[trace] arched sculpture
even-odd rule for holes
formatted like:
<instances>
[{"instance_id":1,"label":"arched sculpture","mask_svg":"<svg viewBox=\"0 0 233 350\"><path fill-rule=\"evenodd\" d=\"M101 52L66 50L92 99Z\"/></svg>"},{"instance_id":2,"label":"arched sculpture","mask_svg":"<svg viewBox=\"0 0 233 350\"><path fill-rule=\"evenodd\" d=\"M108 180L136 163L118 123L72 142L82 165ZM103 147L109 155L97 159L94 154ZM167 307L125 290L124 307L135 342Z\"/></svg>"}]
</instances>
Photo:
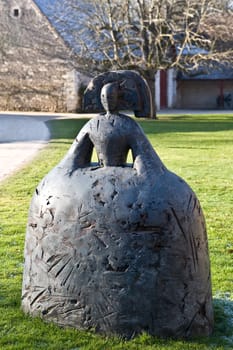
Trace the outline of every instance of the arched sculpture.
<instances>
[{"instance_id":1,"label":"arched sculpture","mask_svg":"<svg viewBox=\"0 0 233 350\"><path fill-rule=\"evenodd\" d=\"M64 159L44 178L35 191L31 204L26 235L22 304L24 311L64 326L70 326L82 329L92 329L105 334L116 334L128 338L144 331L156 336L167 337L184 338L209 335L213 328L213 316L208 245L204 218L197 196L184 181L165 167L138 124L131 118L117 112L118 100L120 92L118 82L109 82L101 88L101 99L106 112L90 120L82 129ZM91 162L92 149L95 148L100 162L95 164ZM133 164L126 164L128 150L132 150Z\"/></svg>"},{"instance_id":2,"label":"arched sculpture","mask_svg":"<svg viewBox=\"0 0 233 350\"><path fill-rule=\"evenodd\" d=\"M105 112L100 98L101 90L103 86L110 83L114 83L118 84L118 110L133 110L136 117L151 117L152 109L151 107L152 101L150 90L145 80L135 71L123 70L117 71L112 71L101 74L94 78L89 84L84 94L84 110L87 112Z\"/></svg>"}]
</instances>

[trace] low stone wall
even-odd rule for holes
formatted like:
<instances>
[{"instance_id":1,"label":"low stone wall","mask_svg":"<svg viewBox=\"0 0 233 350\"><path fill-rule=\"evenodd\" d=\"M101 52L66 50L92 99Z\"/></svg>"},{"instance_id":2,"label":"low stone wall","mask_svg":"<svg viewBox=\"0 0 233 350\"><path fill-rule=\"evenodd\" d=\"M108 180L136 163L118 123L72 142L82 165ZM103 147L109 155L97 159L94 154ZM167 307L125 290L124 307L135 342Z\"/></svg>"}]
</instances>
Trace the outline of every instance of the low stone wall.
<instances>
[{"instance_id":1,"label":"low stone wall","mask_svg":"<svg viewBox=\"0 0 233 350\"><path fill-rule=\"evenodd\" d=\"M27 61L25 62L18 59L13 54L4 61L0 68L0 110L22 110L26 111L31 110L38 111L61 112L66 111L66 93L64 88L66 81L66 75L68 68L62 63L47 61L43 58L34 62L33 56L26 56Z\"/></svg>"}]
</instances>

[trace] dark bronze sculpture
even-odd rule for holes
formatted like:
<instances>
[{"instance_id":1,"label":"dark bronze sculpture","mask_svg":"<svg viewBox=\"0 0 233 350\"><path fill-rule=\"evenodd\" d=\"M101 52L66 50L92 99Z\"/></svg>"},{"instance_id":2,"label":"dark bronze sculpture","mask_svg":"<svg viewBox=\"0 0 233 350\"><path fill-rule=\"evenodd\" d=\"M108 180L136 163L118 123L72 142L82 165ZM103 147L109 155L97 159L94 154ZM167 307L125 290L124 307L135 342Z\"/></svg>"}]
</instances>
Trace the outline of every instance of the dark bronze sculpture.
<instances>
[{"instance_id":1,"label":"dark bronze sculpture","mask_svg":"<svg viewBox=\"0 0 233 350\"><path fill-rule=\"evenodd\" d=\"M143 331L163 337L187 338L194 336L208 336L213 328L213 316L208 245L204 217L197 197L187 184L178 176L166 169L138 124L131 118L117 112L122 93L118 80L103 85L100 95L101 100L106 112L90 120L82 129L64 159L44 178L35 191L31 204L26 237L22 305L24 310L32 315L39 315L46 320L53 321L64 326L71 326L81 329L92 329L105 334L116 334L129 338ZM94 147L99 159L98 163L90 162ZM128 151L132 150L133 164L126 164Z\"/></svg>"}]
</instances>

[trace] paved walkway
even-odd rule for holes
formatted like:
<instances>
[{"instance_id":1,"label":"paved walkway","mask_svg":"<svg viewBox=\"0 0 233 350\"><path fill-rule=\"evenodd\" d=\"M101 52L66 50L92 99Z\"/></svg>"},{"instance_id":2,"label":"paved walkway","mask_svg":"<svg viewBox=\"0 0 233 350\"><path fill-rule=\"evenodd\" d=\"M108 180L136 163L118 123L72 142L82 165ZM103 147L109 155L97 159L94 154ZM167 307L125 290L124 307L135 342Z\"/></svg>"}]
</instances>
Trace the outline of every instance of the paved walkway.
<instances>
[{"instance_id":1,"label":"paved walkway","mask_svg":"<svg viewBox=\"0 0 233 350\"><path fill-rule=\"evenodd\" d=\"M37 113L23 113L19 112L15 113L11 112L0 112L0 181L13 174L17 170L33 159L38 151L44 147L48 143L50 136L49 130L45 124L46 120L68 118L79 118L79 116L75 114L59 114ZM91 117L91 115L82 115L82 117Z\"/></svg>"},{"instance_id":2,"label":"paved walkway","mask_svg":"<svg viewBox=\"0 0 233 350\"><path fill-rule=\"evenodd\" d=\"M45 124L42 120L38 120L34 117L21 116L0 114L0 181L4 179L33 158L38 151L46 144L50 136L49 131Z\"/></svg>"}]
</instances>

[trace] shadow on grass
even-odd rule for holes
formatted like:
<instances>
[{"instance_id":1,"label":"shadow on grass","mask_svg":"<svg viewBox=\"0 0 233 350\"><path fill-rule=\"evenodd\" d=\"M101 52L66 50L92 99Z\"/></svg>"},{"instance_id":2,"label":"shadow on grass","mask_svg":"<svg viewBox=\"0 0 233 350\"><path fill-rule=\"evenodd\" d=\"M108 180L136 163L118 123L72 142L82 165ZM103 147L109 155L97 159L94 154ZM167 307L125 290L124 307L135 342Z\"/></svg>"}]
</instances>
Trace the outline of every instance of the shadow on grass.
<instances>
[{"instance_id":1,"label":"shadow on grass","mask_svg":"<svg viewBox=\"0 0 233 350\"><path fill-rule=\"evenodd\" d=\"M212 119L208 117L204 118L184 117L174 116L172 117L162 117L158 120L145 120L137 119L136 121L140 124L144 131L148 135L152 134L169 133L182 133L205 132L209 132L228 131L233 130L233 117L229 116L221 118L216 118L215 115ZM52 139L74 139L77 135L80 130L88 121L86 118L80 119L67 119L51 120L46 123L48 127L52 129L51 136ZM54 127L51 128L51 122Z\"/></svg>"},{"instance_id":2,"label":"shadow on grass","mask_svg":"<svg viewBox=\"0 0 233 350\"><path fill-rule=\"evenodd\" d=\"M215 121L217 120L209 121L203 121L197 120L195 122L193 118L190 121L181 119L179 120L160 120L156 122L150 121L143 121L139 123L142 127L147 135L151 134L168 133L183 133L204 132L209 132L228 131L233 130L233 121L221 121L223 120Z\"/></svg>"},{"instance_id":3,"label":"shadow on grass","mask_svg":"<svg viewBox=\"0 0 233 350\"><path fill-rule=\"evenodd\" d=\"M51 139L74 139L77 135L79 131L88 121L88 119L84 118L86 119L62 119L50 120L46 122L46 124L50 130L51 135Z\"/></svg>"},{"instance_id":4,"label":"shadow on grass","mask_svg":"<svg viewBox=\"0 0 233 350\"><path fill-rule=\"evenodd\" d=\"M209 114L191 115L193 114L175 115L164 115L159 116L159 120L164 119L175 120L179 121L180 120L187 120L185 121L195 120L200 122L213 121L220 121L220 122L224 120L229 121L233 121L233 113L231 114L226 115L220 114L219 115L217 114L213 115Z\"/></svg>"}]
</instances>

